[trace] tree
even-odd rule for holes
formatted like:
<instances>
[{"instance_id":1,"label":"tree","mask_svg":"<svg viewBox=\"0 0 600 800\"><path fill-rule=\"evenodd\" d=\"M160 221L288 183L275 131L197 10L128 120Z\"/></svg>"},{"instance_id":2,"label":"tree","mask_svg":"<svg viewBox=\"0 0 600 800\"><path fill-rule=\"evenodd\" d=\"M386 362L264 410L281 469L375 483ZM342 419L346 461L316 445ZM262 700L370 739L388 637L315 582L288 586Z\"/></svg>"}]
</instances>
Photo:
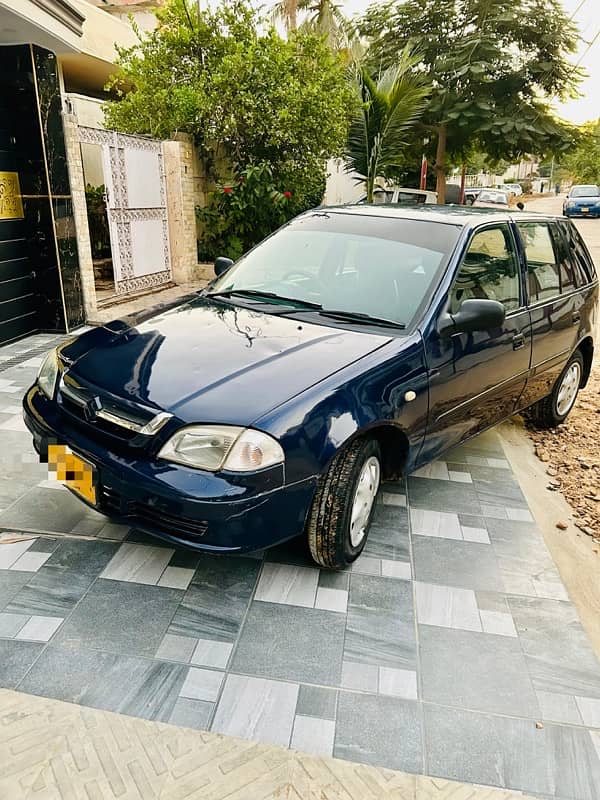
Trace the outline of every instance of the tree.
<instances>
[{"instance_id":1,"label":"tree","mask_svg":"<svg viewBox=\"0 0 600 800\"><path fill-rule=\"evenodd\" d=\"M369 59L373 68L382 69L393 65L406 45L416 47L421 55L420 69L428 76L433 88L422 122L436 174L438 202L445 201L445 180L449 157L459 161L475 149L483 150L492 159L514 159L525 153L558 153L571 148L576 140L576 129L554 119L549 108L553 98L573 96L582 73L571 65L567 57L577 48L578 34L576 26L566 15L559 0L406 0L401 4L389 0L384 4L371 5L359 25L360 31L370 39Z\"/></svg>"},{"instance_id":2,"label":"tree","mask_svg":"<svg viewBox=\"0 0 600 800\"><path fill-rule=\"evenodd\" d=\"M293 192L296 203L313 202L315 187L325 176L325 160L342 152L353 101L342 58L331 52L322 38L312 33L298 31L285 42L245 0L224 0L215 8L192 13L186 0L170 0L158 13L158 29L146 34L139 33L139 43L133 48L119 50L119 71L110 84L118 93L118 100L107 105L106 120L108 126L130 133L143 133L166 139L174 130L191 133L207 163L211 166L215 182L222 182L252 164L268 164L274 185Z\"/></svg>"},{"instance_id":3,"label":"tree","mask_svg":"<svg viewBox=\"0 0 600 800\"><path fill-rule=\"evenodd\" d=\"M582 139L578 147L561 162L561 176L565 173L570 176L575 183L594 184L600 185L600 119L596 122L589 123L583 126Z\"/></svg>"},{"instance_id":4,"label":"tree","mask_svg":"<svg viewBox=\"0 0 600 800\"><path fill-rule=\"evenodd\" d=\"M424 77L414 72L415 58L407 48L401 55L399 63L395 66L388 68L377 81L372 77L366 67L358 67L355 82L355 90L360 100L360 105L350 125L346 152L348 172L357 172L365 180L367 201L372 203L375 181L378 177L389 178L404 164L403 151L407 141L407 133L423 111L429 88Z\"/></svg>"}]
</instances>

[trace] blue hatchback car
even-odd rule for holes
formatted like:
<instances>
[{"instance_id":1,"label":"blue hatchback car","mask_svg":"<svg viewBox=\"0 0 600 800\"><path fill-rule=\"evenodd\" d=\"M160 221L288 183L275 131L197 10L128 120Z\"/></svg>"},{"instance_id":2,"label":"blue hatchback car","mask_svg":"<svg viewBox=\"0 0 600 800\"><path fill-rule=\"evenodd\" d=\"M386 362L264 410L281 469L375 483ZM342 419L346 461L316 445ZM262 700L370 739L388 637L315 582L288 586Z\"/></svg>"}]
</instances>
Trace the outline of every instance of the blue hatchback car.
<instances>
[{"instance_id":1,"label":"blue hatchback car","mask_svg":"<svg viewBox=\"0 0 600 800\"><path fill-rule=\"evenodd\" d=\"M568 217L600 217L600 188L596 185L574 185L571 188L563 204L563 216Z\"/></svg>"},{"instance_id":2,"label":"blue hatchback car","mask_svg":"<svg viewBox=\"0 0 600 800\"><path fill-rule=\"evenodd\" d=\"M77 495L102 513L177 544L218 553L253 551L304 534L316 563L329 568L343 568L358 557L365 544L380 482L408 472L526 407L541 425L555 426L566 418L591 370L598 284L592 260L572 222L549 217L437 207L355 206L313 209L291 221L236 262L216 260L217 279L206 289L155 315L119 320L87 332L50 353L24 399L24 417L37 449Z\"/></svg>"}]
</instances>

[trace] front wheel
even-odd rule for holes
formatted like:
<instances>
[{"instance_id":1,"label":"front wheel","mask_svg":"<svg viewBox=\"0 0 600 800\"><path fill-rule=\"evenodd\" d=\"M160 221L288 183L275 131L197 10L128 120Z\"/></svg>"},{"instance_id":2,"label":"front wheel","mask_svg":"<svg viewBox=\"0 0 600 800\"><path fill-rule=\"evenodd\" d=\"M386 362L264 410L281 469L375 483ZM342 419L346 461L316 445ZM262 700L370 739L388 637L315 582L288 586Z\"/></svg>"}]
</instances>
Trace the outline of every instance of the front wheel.
<instances>
[{"instance_id":1,"label":"front wheel","mask_svg":"<svg viewBox=\"0 0 600 800\"><path fill-rule=\"evenodd\" d=\"M309 515L308 524L308 540L312 556L319 565L332 569L342 569L354 561L360 554L365 546L375 506L375 502L381 479L381 455L378 443L372 439L357 439L335 457L317 489Z\"/></svg>"},{"instance_id":2,"label":"front wheel","mask_svg":"<svg viewBox=\"0 0 600 800\"><path fill-rule=\"evenodd\" d=\"M583 376L583 357L578 349L572 356L556 382L550 394L528 409L528 416L538 428L551 428L556 427L564 421L574 406Z\"/></svg>"}]
</instances>

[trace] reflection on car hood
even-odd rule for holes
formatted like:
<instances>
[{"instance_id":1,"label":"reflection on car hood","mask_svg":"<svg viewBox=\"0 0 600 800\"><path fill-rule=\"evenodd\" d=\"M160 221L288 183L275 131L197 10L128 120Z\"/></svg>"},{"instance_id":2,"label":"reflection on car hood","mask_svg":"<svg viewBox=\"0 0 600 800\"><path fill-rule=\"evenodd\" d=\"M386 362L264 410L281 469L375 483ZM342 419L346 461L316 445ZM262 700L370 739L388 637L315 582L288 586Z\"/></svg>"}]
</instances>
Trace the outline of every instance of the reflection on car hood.
<instances>
[{"instance_id":1,"label":"reflection on car hood","mask_svg":"<svg viewBox=\"0 0 600 800\"><path fill-rule=\"evenodd\" d=\"M64 360L76 377L124 398L169 411L186 422L224 422L247 425L283 402L388 342L390 336L330 327L220 304L197 298L136 325L134 317L85 333L63 351Z\"/></svg>"}]
</instances>

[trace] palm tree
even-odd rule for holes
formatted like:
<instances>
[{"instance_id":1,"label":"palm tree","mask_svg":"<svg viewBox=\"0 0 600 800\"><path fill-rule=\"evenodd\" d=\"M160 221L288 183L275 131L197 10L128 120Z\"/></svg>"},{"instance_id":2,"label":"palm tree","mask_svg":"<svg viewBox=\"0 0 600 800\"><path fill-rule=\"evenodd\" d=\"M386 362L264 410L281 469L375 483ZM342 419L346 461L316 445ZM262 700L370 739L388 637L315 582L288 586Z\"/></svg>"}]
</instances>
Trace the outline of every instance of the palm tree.
<instances>
[{"instance_id":1,"label":"palm tree","mask_svg":"<svg viewBox=\"0 0 600 800\"><path fill-rule=\"evenodd\" d=\"M293 31L297 29L297 18L299 6L299 0L279 0L273 7L271 17L273 23L282 22L287 32Z\"/></svg>"},{"instance_id":2,"label":"palm tree","mask_svg":"<svg viewBox=\"0 0 600 800\"><path fill-rule=\"evenodd\" d=\"M342 11L342 5L331 0L279 0L273 7L271 17L273 23L282 22L288 33L298 29L298 12L306 12L301 27L325 36L332 49L337 50L346 46L347 37L346 33L347 21Z\"/></svg>"},{"instance_id":3,"label":"palm tree","mask_svg":"<svg viewBox=\"0 0 600 800\"><path fill-rule=\"evenodd\" d=\"M354 81L360 105L350 125L346 149L347 171L358 173L366 185L367 202L372 202L375 182L377 177L385 178L402 163L402 152L407 142L407 133L422 114L429 88L425 77L414 70L419 58L407 48L403 51L399 63L385 71L378 79L374 79L364 66L357 66Z\"/></svg>"}]
</instances>

